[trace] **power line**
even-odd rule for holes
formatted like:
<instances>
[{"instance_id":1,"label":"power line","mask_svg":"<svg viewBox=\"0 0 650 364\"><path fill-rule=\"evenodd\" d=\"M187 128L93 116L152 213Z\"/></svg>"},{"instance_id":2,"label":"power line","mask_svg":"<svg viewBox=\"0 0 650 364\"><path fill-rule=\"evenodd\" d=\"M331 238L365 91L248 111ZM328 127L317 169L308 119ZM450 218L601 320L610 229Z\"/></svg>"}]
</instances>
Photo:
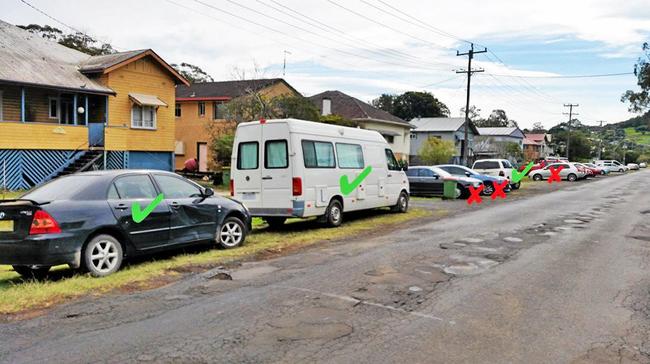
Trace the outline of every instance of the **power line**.
<instances>
[{"instance_id":1,"label":"power line","mask_svg":"<svg viewBox=\"0 0 650 364\"><path fill-rule=\"evenodd\" d=\"M347 45L352 44L352 49L359 43L365 43L380 49L383 47L374 43L349 35L342 31L319 21L281 4L276 1L270 0L287 10L276 7L260 0L255 0L259 3L280 13L290 17L292 19L316 28L333 35L338 38L333 38L311 32L318 36L336 43L340 43L339 36L348 40ZM362 50L385 57L391 57L418 66L423 66L427 61L409 54L389 48L384 51L380 50L361 48ZM309 20L307 21L297 18L292 13ZM446 64L434 62L433 64L446 66ZM278 20L276 17L272 19Z\"/></svg>"},{"instance_id":2,"label":"power line","mask_svg":"<svg viewBox=\"0 0 650 364\"><path fill-rule=\"evenodd\" d=\"M332 0L326 0L330 3L346 11L366 20L398 33L419 41L423 43L426 43L435 47L446 48L446 47L440 45L403 31L399 29L385 24L362 14L356 11L346 7Z\"/></svg>"},{"instance_id":3,"label":"power line","mask_svg":"<svg viewBox=\"0 0 650 364\"><path fill-rule=\"evenodd\" d=\"M493 76L508 77L528 78L543 79L562 79L585 78L592 78L607 77L611 77L629 75L634 75L634 72L624 72L620 73L597 74L585 75L562 75L552 76L554 75L548 76L532 76L510 75L492 74Z\"/></svg>"}]
</instances>

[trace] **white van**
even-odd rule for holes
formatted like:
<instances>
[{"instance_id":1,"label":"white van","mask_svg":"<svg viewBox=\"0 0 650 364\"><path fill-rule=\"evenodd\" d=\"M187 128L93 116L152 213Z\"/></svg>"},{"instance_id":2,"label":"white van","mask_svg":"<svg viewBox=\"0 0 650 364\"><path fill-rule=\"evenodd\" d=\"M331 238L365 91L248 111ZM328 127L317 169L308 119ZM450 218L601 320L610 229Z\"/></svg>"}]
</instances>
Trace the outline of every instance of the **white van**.
<instances>
[{"instance_id":1,"label":"white van","mask_svg":"<svg viewBox=\"0 0 650 364\"><path fill-rule=\"evenodd\" d=\"M279 226L289 217L303 217L320 216L324 222L331 226L341 225L343 212L390 206L397 212L407 212L409 200L409 186L407 176L397 162L388 144L379 132L294 119L257 120L239 124L236 131L232 156L230 190L232 196L246 205L253 216L263 217L271 226ZM362 181L357 185L357 179Z\"/></svg>"},{"instance_id":2,"label":"white van","mask_svg":"<svg viewBox=\"0 0 650 364\"><path fill-rule=\"evenodd\" d=\"M629 167L626 166L616 160L598 160L593 162L599 167L610 169L610 171L618 172L622 173L628 171Z\"/></svg>"}]
</instances>

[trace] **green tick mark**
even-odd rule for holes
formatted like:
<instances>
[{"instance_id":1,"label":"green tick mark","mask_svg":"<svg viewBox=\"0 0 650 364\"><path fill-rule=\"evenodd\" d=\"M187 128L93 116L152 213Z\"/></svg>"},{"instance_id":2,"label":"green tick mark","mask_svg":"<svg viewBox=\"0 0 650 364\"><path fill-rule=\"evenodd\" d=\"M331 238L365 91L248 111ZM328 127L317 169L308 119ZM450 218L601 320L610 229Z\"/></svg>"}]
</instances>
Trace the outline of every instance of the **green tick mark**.
<instances>
[{"instance_id":1,"label":"green tick mark","mask_svg":"<svg viewBox=\"0 0 650 364\"><path fill-rule=\"evenodd\" d=\"M346 174L340 177L340 188L342 193L347 196L349 194L360 185L365 178L370 174L372 170L372 166L368 166L350 183Z\"/></svg>"},{"instance_id":2,"label":"green tick mark","mask_svg":"<svg viewBox=\"0 0 650 364\"><path fill-rule=\"evenodd\" d=\"M134 202L131 207L132 218L135 223L139 223L149 216L154 209L161 203L165 196L161 193L142 211L139 204Z\"/></svg>"},{"instance_id":3,"label":"green tick mark","mask_svg":"<svg viewBox=\"0 0 650 364\"><path fill-rule=\"evenodd\" d=\"M512 174L512 182L514 183L518 183L530 170L533 166L535 164L531 161L522 172L519 172L513 169Z\"/></svg>"}]
</instances>

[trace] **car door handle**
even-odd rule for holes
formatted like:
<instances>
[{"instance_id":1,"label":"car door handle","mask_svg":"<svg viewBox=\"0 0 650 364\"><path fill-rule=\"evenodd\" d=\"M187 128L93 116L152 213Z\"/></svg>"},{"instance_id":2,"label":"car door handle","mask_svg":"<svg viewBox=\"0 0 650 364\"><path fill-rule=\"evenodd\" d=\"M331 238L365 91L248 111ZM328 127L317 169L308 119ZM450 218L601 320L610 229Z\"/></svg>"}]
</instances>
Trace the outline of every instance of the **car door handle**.
<instances>
[{"instance_id":1,"label":"car door handle","mask_svg":"<svg viewBox=\"0 0 650 364\"><path fill-rule=\"evenodd\" d=\"M180 208L180 204L177 202L173 202L169 205L174 209L176 209Z\"/></svg>"},{"instance_id":2,"label":"car door handle","mask_svg":"<svg viewBox=\"0 0 650 364\"><path fill-rule=\"evenodd\" d=\"M392 177L392 174L388 174L387 177Z\"/></svg>"},{"instance_id":3,"label":"car door handle","mask_svg":"<svg viewBox=\"0 0 650 364\"><path fill-rule=\"evenodd\" d=\"M272 176L266 176L262 177L262 180L271 180L272 178Z\"/></svg>"},{"instance_id":4,"label":"car door handle","mask_svg":"<svg viewBox=\"0 0 650 364\"><path fill-rule=\"evenodd\" d=\"M124 210L128 209L128 206L125 204L121 203L114 207L117 210Z\"/></svg>"}]
</instances>

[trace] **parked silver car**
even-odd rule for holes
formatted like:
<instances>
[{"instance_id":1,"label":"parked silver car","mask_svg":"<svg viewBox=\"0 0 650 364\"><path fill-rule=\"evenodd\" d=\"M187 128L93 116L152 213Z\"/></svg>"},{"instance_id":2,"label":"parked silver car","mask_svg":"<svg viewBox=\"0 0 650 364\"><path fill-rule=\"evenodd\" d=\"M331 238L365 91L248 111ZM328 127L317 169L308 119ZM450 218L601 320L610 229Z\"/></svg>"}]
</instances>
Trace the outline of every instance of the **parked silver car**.
<instances>
[{"instance_id":1,"label":"parked silver car","mask_svg":"<svg viewBox=\"0 0 650 364\"><path fill-rule=\"evenodd\" d=\"M536 181L547 179L551 176L551 172L550 168L558 169L562 165L562 169L559 174L561 178L572 182L586 177L586 171L582 168L578 168L575 163L567 162L569 163L559 163L551 164L542 169L540 169L530 172L529 177L530 178Z\"/></svg>"}]
</instances>

